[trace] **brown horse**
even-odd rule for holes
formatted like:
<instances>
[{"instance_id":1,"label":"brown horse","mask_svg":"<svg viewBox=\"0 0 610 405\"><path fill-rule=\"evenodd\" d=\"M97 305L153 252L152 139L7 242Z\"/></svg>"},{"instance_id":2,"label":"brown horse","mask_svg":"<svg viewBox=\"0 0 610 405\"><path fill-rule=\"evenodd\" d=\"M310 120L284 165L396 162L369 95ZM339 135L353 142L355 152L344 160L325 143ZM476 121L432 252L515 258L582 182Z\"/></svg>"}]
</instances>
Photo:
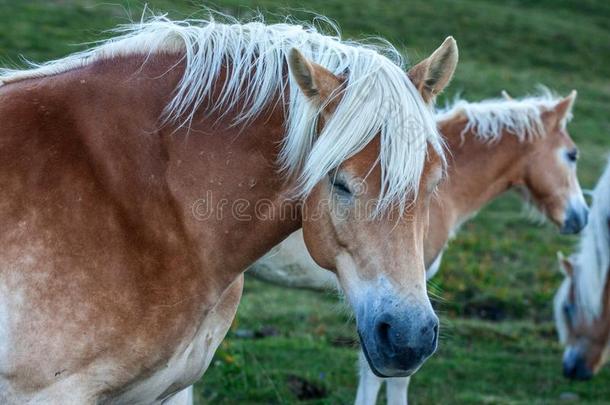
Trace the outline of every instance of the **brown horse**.
<instances>
[{"instance_id":1,"label":"brown horse","mask_svg":"<svg viewBox=\"0 0 610 405\"><path fill-rule=\"evenodd\" d=\"M426 294L423 246L430 197L442 175L444 161L440 139L427 103L447 85L458 61L455 41L449 37L435 53L405 74L397 51L387 44L362 46L295 25L204 21L176 23L159 17L125 28L122 35L87 51L23 71L0 71L0 184L5 195L0 201L1 242L0 299L0 395L1 403L150 403L188 401L188 393L176 394L202 376L233 318L241 293L244 268L301 226L309 252L321 265L336 271L356 315L359 333L372 369L384 376L410 375L436 349L438 322Z\"/></svg>"},{"instance_id":2,"label":"brown horse","mask_svg":"<svg viewBox=\"0 0 610 405\"><path fill-rule=\"evenodd\" d=\"M588 211L576 174L577 149L566 129L576 95L575 91L566 98L556 98L546 92L542 96L520 99L488 100L477 103L459 101L445 111L438 113L436 118L449 150L447 179L440 184L430 208L430 225L424 244L428 279L439 270L443 250L451 236L457 232L460 225L475 215L478 210L498 196L511 188L518 188L526 199L537 207L564 232L577 232L586 225ZM320 270L308 255L299 232L296 232L252 267L254 274L273 283L295 287L319 289L336 285L335 277L331 273ZM371 372L365 362L361 362L361 379L358 392L357 404L374 404L382 381ZM388 380L388 402L394 404L406 403L405 392L408 386L408 378L393 378Z\"/></svg>"},{"instance_id":3,"label":"brown horse","mask_svg":"<svg viewBox=\"0 0 610 405\"><path fill-rule=\"evenodd\" d=\"M575 92L563 99L552 97L546 90L544 95L517 100L512 99L495 99L477 103L458 102L452 107L438 113L436 119L449 151L449 163L446 178L439 186L431 203L430 226L424 243L428 279L438 272L444 247L451 237L459 230L459 226L474 216L479 210L498 196L511 189L517 189L527 202L531 203L556 224L562 233L577 233L587 224L588 211L576 173L577 148L565 128L576 96ZM323 289L336 286L336 280L331 272L319 271L304 247L300 232L296 232L254 265L251 272L261 278L276 284L299 288Z\"/></svg>"},{"instance_id":4,"label":"brown horse","mask_svg":"<svg viewBox=\"0 0 610 405\"><path fill-rule=\"evenodd\" d=\"M558 256L560 268L565 275L565 279L555 296L554 305L556 324L561 343L566 346L563 358L563 372L568 379L585 380L592 378L610 358L610 180L610 160L594 191L589 224L582 234L579 252L566 259L559 252Z\"/></svg>"}]
</instances>

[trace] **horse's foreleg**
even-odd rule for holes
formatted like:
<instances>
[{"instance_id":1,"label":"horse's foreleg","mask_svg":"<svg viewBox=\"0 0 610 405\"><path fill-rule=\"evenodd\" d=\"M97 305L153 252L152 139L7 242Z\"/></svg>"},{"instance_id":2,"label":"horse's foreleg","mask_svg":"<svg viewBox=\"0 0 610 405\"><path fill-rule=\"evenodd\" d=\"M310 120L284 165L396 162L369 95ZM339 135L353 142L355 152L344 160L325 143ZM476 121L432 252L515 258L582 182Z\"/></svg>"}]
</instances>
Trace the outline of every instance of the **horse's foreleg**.
<instances>
[{"instance_id":1,"label":"horse's foreleg","mask_svg":"<svg viewBox=\"0 0 610 405\"><path fill-rule=\"evenodd\" d=\"M360 351L359 358L359 373L360 377L355 405L372 405L376 404L377 397L380 387L384 380L378 377L372 372L362 351Z\"/></svg>"},{"instance_id":2,"label":"horse's foreleg","mask_svg":"<svg viewBox=\"0 0 610 405\"><path fill-rule=\"evenodd\" d=\"M408 401L408 388L410 380L410 377L406 377L402 378L390 378L386 379L387 405L407 405Z\"/></svg>"}]
</instances>

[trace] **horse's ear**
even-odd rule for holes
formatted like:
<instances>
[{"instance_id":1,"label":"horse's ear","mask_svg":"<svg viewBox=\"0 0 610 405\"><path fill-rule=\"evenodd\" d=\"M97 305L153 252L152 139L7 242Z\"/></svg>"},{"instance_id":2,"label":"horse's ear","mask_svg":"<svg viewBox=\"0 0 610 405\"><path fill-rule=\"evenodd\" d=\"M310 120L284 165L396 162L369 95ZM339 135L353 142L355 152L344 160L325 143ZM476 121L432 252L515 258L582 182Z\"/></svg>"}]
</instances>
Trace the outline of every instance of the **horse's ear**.
<instances>
[{"instance_id":1,"label":"horse's ear","mask_svg":"<svg viewBox=\"0 0 610 405\"><path fill-rule=\"evenodd\" d=\"M297 49L293 48L289 53L288 60L290 71L296 82L305 95L311 100L317 103L320 103L327 100L330 95L341 86L341 79L323 67L315 63L310 61Z\"/></svg>"},{"instance_id":2,"label":"horse's ear","mask_svg":"<svg viewBox=\"0 0 610 405\"><path fill-rule=\"evenodd\" d=\"M557 117L560 122L571 113L573 106L577 96L577 90L573 90L569 95L558 102L554 108L554 111Z\"/></svg>"},{"instance_id":3,"label":"horse's ear","mask_svg":"<svg viewBox=\"0 0 610 405\"><path fill-rule=\"evenodd\" d=\"M557 258L559 266L559 269L562 274L568 277L572 277L573 273L573 265L570 259L571 258L565 258L562 252L558 250L557 254Z\"/></svg>"},{"instance_id":4,"label":"horse's ear","mask_svg":"<svg viewBox=\"0 0 610 405\"><path fill-rule=\"evenodd\" d=\"M548 110L543 113L543 118L546 126L549 130L560 129L564 126L567 119L570 116L577 94L576 90L572 90L572 92L566 97L562 99L552 108Z\"/></svg>"},{"instance_id":5,"label":"horse's ear","mask_svg":"<svg viewBox=\"0 0 610 405\"><path fill-rule=\"evenodd\" d=\"M428 58L420 62L408 71L408 76L420 93L426 103L432 102L437 95L441 93L448 84L453 76L458 62L458 48L455 39L451 36L446 38L439 48L432 53Z\"/></svg>"}]
</instances>

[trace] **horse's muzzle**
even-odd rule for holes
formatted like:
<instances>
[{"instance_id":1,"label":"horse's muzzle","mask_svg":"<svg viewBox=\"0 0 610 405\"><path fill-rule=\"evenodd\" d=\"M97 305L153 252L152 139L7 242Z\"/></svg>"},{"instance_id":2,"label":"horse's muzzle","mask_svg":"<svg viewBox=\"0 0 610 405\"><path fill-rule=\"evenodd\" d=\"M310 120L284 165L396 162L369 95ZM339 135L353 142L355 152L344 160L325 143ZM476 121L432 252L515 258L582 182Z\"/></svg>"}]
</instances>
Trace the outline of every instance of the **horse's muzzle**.
<instances>
[{"instance_id":1,"label":"horse's muzzle","mask_svg":"<svg viewBox=\"0 0 610 405\"><path fill-rule=\"evenodd\" d=\"M587 225L588 219L588 214L589 210L586 204L583 200L582 202L578 200L577 201L568 205L565 212L565 217L564 222L560 230L561 234L574 234L578 233Z\"/></svg>"},{"instance_id":2,"label":"horse's muzzle","mask_svg":"<svg viewBox=\"0 0 610 405\"><path fill-rule=\"evenodd\" d=\"M371 318L370 322L365 322L359 326L359 333L364 353L373 372L380 377L406 377L416 372L426 359L436 351L438 340L439 320L431 309L412 309L404 308L399 312L395 308L391 308L389 312L382 312Z\"/></svg>"},{"instance_id":3,"label":"horse's muzzle","mask_svg":"<svg viewBox=\"0 0 610 405\"><path fill-rule=\"evenodd\" d=\"M573 380L579 380L584 381L589 380L593 377L593 373L586 364L585 360L578 350L568 349L565 354L563 360L563 373L566 378Z\"/></svg>"}]
</instances>

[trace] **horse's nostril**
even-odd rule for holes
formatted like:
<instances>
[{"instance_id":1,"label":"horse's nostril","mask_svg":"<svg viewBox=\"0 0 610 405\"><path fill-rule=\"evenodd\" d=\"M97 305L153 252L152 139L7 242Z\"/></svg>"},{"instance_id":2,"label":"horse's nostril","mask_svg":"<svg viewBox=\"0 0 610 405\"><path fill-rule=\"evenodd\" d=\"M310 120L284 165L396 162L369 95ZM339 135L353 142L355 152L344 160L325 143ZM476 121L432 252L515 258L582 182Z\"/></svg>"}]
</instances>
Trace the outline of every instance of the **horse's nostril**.
<instances>
[{"instance_id":1,"label":"horse's nostril","mask_svg":"<svg viewBox=\"0 0 610 405\"><path fill-rule=\"evenodd\" d=\"M384 345L388 345L390 342L390 331L391 327L389 323L383 322L381 322L377 324L377 334L379 341L380 344Z\"/></svg>"},{"instance_id":2,"label":"horse's nostril","mask_svg":"<svg viewBox=\"0 0 610 405\"><path fill-rule=\"evenodd\" d=\"M435 339L438 334L438 323L433 323L429 325L421 328L420 333L423 336L430 335Z\"/></svg>"}]
</instances>

